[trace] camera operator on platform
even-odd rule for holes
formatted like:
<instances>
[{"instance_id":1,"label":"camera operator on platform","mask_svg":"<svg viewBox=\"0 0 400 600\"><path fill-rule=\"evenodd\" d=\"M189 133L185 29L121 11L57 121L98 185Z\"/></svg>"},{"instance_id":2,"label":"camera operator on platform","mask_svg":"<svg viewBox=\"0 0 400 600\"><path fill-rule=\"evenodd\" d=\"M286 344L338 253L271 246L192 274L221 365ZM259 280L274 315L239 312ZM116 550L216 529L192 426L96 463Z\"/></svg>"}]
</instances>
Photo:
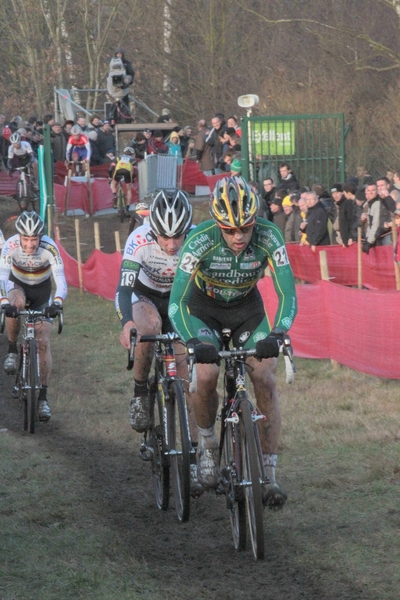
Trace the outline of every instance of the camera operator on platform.
<instances>
[{"instance_id":1,"label":"camera operator on platform","mask_svg":"<svg viewBox=\"0 0 400 600\"><path fill-rule=\"evenodd\" d=\"M123 50L119 48L115 51L115 55L110 62L109 73L107 79L107 90L109 94L114 100L123 102L129 110L129 90L130 86L133 82L134 76L134 70L131 62L126 59Z\"/></svg>"}]
</instances>

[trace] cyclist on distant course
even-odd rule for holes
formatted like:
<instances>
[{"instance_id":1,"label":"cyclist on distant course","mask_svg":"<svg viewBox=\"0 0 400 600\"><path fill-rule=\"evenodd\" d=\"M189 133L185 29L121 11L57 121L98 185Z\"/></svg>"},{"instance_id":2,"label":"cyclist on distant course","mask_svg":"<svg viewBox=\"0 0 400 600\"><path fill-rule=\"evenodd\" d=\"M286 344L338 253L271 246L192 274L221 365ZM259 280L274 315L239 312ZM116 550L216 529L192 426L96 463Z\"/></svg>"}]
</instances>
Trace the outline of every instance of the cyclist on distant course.
<instances>
[{"instance_id":1,"label":"cyclist on distant course","mask_svg":"<svg viewBox=\"0 0 400 600\"><path fill-rule=\"evenodd\" d=\"M54 241L44 234L44 222L37 213L24 211L16 221L17 234L7 240L2 251L0 261L0 304L6 315L6 328L9 345L8 352L4 364L4 369L9 376L15 374L18 362L17 341L20 325L17 314L26 307L46 313L46 317L35 323L35 336L38 340L40 373L42 385L38 396L38 412L40 421L49 421L51 413L47 397L47 390L52 364L52 358L50 350L50 334L52 326L52 318L58 316L67 293L67 289L62 258ZM51 296L51 273L57 286L53 301Z\"/></svg>"},{"instance_id":2,"label":"cyclist on distant course","mask_svg":"<svg viewBox=\"0 0 400 600\"><path fill-rule=\"evenodd\" d=\"M81 129L78 125L74 125L71 129L71 134L68 139L66 150L66 159L67 167L70 162L72 162L72 157L73 153L77 154L79 158L78 160L83 163L83 170L86 171L86 164L90 162L91 149L89 140L87 136L83 134Z\"/></svg>"},{"instance_id":3,"label":"cyclist on distant course","mask_svg":"<svg viewBox=\"0 0 400 600\"><path fill-rule=\"evenodd\" d=\"M126 204L128 211L132 200L132 189L131 184L132 184L136 174L135 163L135 152L133 148L128 146L124 150L119 159L111 163L109 170L109 176L111 180L110 184L113 200L113 207L117 208L118 205L117 200L117 187L122 178L127 185L126 188Z\"/></svg>"},{"instance_id":4,"label":"cyclist on distant course","mask_svg":"<svg viewBox=\"0 0 400 600\"><path fill-rule=\"evenodd\" d=\"M197 392L191 395L199 431L198 478L205 488L217 487L219 449L214 427L218 405L217 383L219 371L217 350L222 349L222 328L231 328L234 347L255 348L260 361L253 357L248 358L249 370L258 407L267 420L261 422L260 434L265 467L269 482L264 492L264 503L277 509L286 501L286 495L276 482L275 473L280 425L280 414L275 382L276 360L283 335L292 325L297 309L294 280L281 231L272 223L257 216L259 205L258 197L242 177L227 177L218 181L210 200L210 212L213 219L203 222L190 233L183 246L170 298L169 316L176 332L186 344L193 346L197 362ZM263 277L266 266L270 267L279 303L273 327L269 321L256 283Z\"/></svg>"},{"instance_id":5,"label":"cyclist on distant course","mask_svg":"<svg viewBox=\"0 0 400 600\"><path fill-rule=\"evenodd\" d=\"M10 135L10 145L8 149L8 155L7 168L11 171L17 168L21 168L29 166L32 168L32 185L37 191L38 187L37 183L38 175L37 162L31 146L29 142L21 140L21 135L17 132Z\"/></svg>"},{"instance_id":6,"label":"cyclist on distant course","mask_svg":"<svg viewBox=\"0 0 400 600\"><path fill-rule=\"evenodd\" d=\"M181 248L192 223L192 208L185 194L179 190L159 190L150 208L149 222L135 229L130 235L126 243L121 267L120 278L115 300L117 314L123 328L119 341L125 348L130 349L130 328L136 328L139 335L159 334L173 331L168 315L168 302ZM147 430L150 425L150 409L148 381L154 351L153 344L139 343L135 350L134 373L134 396L130 404L130 421L132 428L139 432ZM178 375L187 380L186 352L180 343L176 349ZM192 440L197 443L197 431L188 406ZM197 476L192 471L192 492L195 488Z\"/></svg>"}]
</instances>

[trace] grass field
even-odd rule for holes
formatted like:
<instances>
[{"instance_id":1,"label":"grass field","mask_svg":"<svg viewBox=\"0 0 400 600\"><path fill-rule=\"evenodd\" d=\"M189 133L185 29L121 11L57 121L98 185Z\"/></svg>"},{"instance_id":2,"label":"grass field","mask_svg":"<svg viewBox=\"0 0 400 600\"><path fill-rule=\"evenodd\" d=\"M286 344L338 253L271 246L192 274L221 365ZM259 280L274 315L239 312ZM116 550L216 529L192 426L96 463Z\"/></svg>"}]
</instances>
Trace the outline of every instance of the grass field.
<instances>
[{"instance_id":1,"label":"grass field","mask_svg":"<svg viewBox=\"0 0 400 600\"><path fill-rule=\"evenodd\" d=\"M179 526L172 510L162 514L154 504L148 466L138 458L139 436L131 431L127 418L132 376L126 371L126 354L118 342L119 328L112 303L71 289L65 309L65 328L62 336L52 335L54 369L49 391L53 416L48 424L39 426L34 436L23 434L17 402L11 398L12 381L1 375L0 458L0 600L94 599L99 600L216 598L224 600L240 598L311 599L399 599L400 569L400 381L378 379L343 368L333 370L329 361L297 360L298 373L292 386L285 385L281 364L279 378L283 423L278 476L289 497L283 512L265 512L267 560L257 564L248 552L236 554L232 548L229 524L223 500L207 493L194 503L190 522ZM2 360L6 350L3 336L0 342Z\"/></svg>"}]
</instances>

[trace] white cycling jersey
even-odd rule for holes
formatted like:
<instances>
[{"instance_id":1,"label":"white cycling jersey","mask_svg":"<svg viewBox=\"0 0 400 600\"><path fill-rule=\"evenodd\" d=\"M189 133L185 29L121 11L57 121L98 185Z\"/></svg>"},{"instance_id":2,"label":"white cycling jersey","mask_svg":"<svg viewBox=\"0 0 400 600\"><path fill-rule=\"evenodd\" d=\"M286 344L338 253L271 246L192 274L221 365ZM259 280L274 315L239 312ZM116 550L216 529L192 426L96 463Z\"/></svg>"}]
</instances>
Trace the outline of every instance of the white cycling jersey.
<instances>
[{"instance_id":1,"label":"white cycling jersey","mask_svg":"<svg viewBox=\"0 0 400 600\"><path fill-rule=\"evenodd\" d=\"M173 281L180 254L180 249L175 255L171 256L167 254L161 249L153 235L149 224L144 224L131 233L126 243L122 261L125 266L126 272L126 277L129 277L129 272L134 273L139 281L148 288L164 293L170 291L172 286ZM121 285L131 285L122 279Z\"/></svg>"},{"instance_id":2,"label":"white cycling jersey","mask_svg":"<svg viewBox=\"0 0 400 600\"><path fill-rule=\"evenodd\" d=\"M9 147L8 152L8 159L12 159L14 156L18 156L18 157L27 155L28 154L33 154L33 151L31 146L30 143L25 141L21 141L20 143L20 147L18 148L12 145L12 143Z\"/></svg>"},{"instance_id":3,"label":"white cycling jersey","mask_svg":"<svg viewBox=\"0 0 400 600\"><path fill-rule=\"evenodd\" d=\"M38 248L34 254L28 255L22 248L20 242L20 235L16 234L7 240L4 245L1 253L0 264L0 285L1 303L8 302L7 297L8 286L10 275L12 275L14 280L28 286L36 285L45 282L52 274L56 284L55 299L59 299L64 300L67 294L67 285L64 273L64 267L62 259L58 249L54 241L49 236L42 236Z\"/></svg>"}]
</instances>

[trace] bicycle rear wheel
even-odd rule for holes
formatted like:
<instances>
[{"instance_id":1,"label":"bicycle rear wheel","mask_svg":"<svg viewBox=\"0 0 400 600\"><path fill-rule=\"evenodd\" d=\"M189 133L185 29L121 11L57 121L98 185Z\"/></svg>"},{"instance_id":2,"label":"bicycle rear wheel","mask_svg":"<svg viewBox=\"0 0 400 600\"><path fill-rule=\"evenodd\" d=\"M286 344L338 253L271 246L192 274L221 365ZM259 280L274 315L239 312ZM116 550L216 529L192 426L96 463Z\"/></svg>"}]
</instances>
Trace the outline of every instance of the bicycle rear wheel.
<instances>
[{"instance_id":1,"label":"bicycle rear wheel","mask_svg":"<svg viewBox=\"0 0 400 600\"><path fill-rule=\"evenodd\" d=\"M153 485L154 492L157 505L160 510L167 510L169 505L170 487L170 471L169 458L166 452L164 418L165 395L163 386L156 387L154 378L150 385L150 393L152 416L152 424L148 434L149 443L152 447L151 458Z\"/></svg>"},{"instance_id":2,"label":"bicycle rear wheel","mask_svg":"<svg viewBox=\"0 0 400 600\"><path fill-rule=\"evenodd\" d=\"M28 431L33 434L35 430L35 425L37 413L37 386L38 382L37 351L37 342L34 338L27 341L27 354L26 359L27 363L26 366L27 372L26 383L26 404Z\"/></svg>"},{"instance_id":3,"label":"bicycle rear wheel","mask_svg":"<svg viewBox=\"0 0 400 600\"><path fill-rule=\"evenodd\" d=\"M125 206L126 208L124 192L121 185L120 183L118 190L118 210L119 218L121 223L124 223L125 219Z\"/></svg>"},{"instance_id":4,"label":"bicycle rear wheel","mask_svg":"<svg viewBox=\"0 0 400 600\"><path fill-rule=\"evenodd\" d=\"M239 427L228 421L224 427L223 452L224 465L221 471L226 483L226 491L227 505L229 512L231 526L234 545L235 549L239 551L246 549L246 521L245 498L242 488L239 488L238 482L241 478L240 474L242 470L241 461L240 432Z\"/></svg>"},{"instance_id":5,"label":"bicycle rear wheel","mask_svg":"<svg viewBox=\"0 0 400 600\"><path fill-rule=\"evenodd\" d=\"M245 397L240 404L241 445L243 465L243 480L248 484L244 488L246 503L246 508L253 554L256 559L264 559L264 553L263 505L262 496L261 471L255 436L255 425L252 419L251 412L251 405Z\"/></svg>"},{"instance_id":6,"label":"bicycle rear wheel","mask_svg":"<svg viewBox=\"0 0 400 600\"><path fill-rule=\"evenodd\" d=\"M191 443L189 433L187 411L182 382L179 380L174 380L170 383L169 390L169 394L167 400L167 430L168 434L167 445L170 461L175 508L179 522L184 522L189 520L190 512L190 461Z\"/></svg>"}]
</instances>

